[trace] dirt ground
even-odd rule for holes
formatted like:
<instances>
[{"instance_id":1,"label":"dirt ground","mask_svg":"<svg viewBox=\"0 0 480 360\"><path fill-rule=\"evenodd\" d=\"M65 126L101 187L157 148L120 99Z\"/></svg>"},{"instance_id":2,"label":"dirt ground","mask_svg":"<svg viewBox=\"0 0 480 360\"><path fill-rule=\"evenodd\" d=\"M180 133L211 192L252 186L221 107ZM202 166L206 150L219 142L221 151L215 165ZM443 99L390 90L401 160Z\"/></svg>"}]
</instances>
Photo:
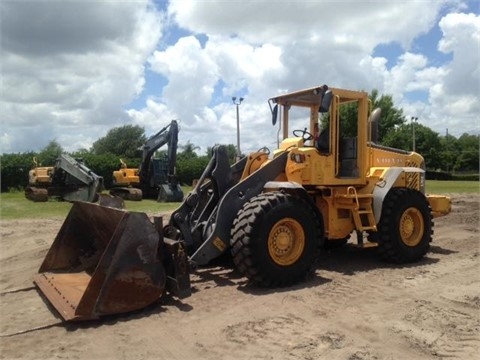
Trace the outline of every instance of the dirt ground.
<instances>
[{"instance_id":1,"label":"dirt ground","mask_svg":"<svg viewBox=\"0 0 480 360\"><path fill-rule=\"evenodd\" d=\"M477 359L480 353L480 317L479 196L453 194L453 212L446 217L435 220L434 237L429 254L421 262L405 266L394 266L378 260L374 249L359 249L349 245L343 248L324 252L317 261L315 273L302 284L281 290L260 289L250 285L228 264L201 269L192 276L193 295L181 301L169 297L142 311L78 325L61 325L0 339L0 359L7 359L229 359L346 359L350 360L393 359ZM1 221L0 260L0 326L2 335L59 321L35 290L10 293L6 291L32 286L32 276L38 269L64 219Z\"/></svg>"}]
</instances>

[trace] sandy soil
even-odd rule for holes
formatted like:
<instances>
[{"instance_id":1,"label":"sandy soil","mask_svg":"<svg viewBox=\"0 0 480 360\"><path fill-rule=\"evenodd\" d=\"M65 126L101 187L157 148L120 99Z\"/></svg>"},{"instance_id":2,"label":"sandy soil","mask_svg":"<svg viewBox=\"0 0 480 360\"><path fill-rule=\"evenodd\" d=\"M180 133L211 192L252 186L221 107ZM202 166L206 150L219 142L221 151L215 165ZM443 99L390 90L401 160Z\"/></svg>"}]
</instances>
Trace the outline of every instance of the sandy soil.
<instances>
[{"instance_id":1,"label":"sandy soil","mask_svg":"<svg viewBox=\"0 0 480 360\"><path fill-rule=\"evenodd\" d=\"M268 290L252 287L228 264L201 269L192 276L193 296L180 301L168 297L143 311L79 325L61 325L24 334L0 338L0 359L303 359L475 359L480 353L480 315L479 196L452 194L454 206L451 215L436 220L434 238L430 252L421 262L406 266L395 266L383 263L376 257L375 249L359 249L349 246L323 253L318 260L315 273L304 283L286 289ZM35 290L11 293L5 291L31 286L32 279L64 219L1 221L0 262L0 332L4 334L59 321Z\"/></svg>"}]
</instances>

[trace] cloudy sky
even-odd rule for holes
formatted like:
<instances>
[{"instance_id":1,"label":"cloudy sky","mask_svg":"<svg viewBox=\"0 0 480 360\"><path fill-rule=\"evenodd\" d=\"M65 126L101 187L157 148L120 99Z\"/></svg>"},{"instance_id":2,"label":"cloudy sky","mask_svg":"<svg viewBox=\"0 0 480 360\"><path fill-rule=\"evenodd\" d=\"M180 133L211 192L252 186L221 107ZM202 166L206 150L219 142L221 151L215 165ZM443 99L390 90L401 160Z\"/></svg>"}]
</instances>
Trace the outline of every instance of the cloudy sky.
<instances>
[{"instance_id":1,"label":"cloudy sky","mask_svg":"<svg viewBox=\"0 0 480 360\"><path fill-rule=\"evenodd\" d=\"M375 88L382 94L390 94L407 117L415 116L423 124L444 135L446 131L457 137L464 133L479 134L480 128L480 4L477 0L183 0L160 1L139 0L44 0L2 0L0 4L0 69L1 73L0 112L0 153L39 151L55 138L67 152L87 148L111 128L129 124L144 126L147 137L175 119L180 121L179 145L190 142L204 150L217 143L236 144L236 110L231 96L246 98L240 106L241 149L244 153L265 146L274 148L277 142L277 129L272 126L267 99L281 93L323 84L350 89L370 91Z\"/></svg>"}]
</instances>

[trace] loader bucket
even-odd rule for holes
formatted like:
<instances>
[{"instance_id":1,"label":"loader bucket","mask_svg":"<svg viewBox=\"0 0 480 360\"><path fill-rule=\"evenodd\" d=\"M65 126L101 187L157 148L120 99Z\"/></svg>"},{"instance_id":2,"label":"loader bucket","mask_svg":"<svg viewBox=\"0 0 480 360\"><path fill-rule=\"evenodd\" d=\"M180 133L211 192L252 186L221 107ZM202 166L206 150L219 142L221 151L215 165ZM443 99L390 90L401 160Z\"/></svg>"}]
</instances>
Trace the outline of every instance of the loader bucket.
<instances>
[{"instance_id":1,"label":"loader bucket","mask_svg":"<svg viewBox=\"0 0 480 360\"><path fill-rule=\"evenodd\" d=\"M47 254L34 281L41 291L66 321L95 319L103 315L123 313L143 308L159 299L165 287L166 279L165 271L158 255L159 235L152 223L144 213L129 212L85 202L75 202Z\"/></svg>"}]
</instances>

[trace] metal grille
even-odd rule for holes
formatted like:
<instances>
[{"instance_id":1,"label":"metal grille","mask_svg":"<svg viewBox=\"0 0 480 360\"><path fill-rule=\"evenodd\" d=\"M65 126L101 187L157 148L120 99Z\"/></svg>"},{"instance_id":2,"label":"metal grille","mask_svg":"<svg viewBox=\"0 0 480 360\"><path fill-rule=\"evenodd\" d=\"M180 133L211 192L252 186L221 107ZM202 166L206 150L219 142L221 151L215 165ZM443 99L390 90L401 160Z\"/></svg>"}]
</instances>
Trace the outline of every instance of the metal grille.
<instances>
[{"instance_id":1,"label":"metal grille","mask_svg":"<svg viewBox=\"0 0 480 360\"><path fill-rule=\"evenodd\" d=\"M408 172L406 175L406 185L408 188L415 189L419 189L420 187L420 173L416 172ZM408 167L418 167L418 164L412 161L407 160L406 165Z\"/></svg>"}]
</instances>

